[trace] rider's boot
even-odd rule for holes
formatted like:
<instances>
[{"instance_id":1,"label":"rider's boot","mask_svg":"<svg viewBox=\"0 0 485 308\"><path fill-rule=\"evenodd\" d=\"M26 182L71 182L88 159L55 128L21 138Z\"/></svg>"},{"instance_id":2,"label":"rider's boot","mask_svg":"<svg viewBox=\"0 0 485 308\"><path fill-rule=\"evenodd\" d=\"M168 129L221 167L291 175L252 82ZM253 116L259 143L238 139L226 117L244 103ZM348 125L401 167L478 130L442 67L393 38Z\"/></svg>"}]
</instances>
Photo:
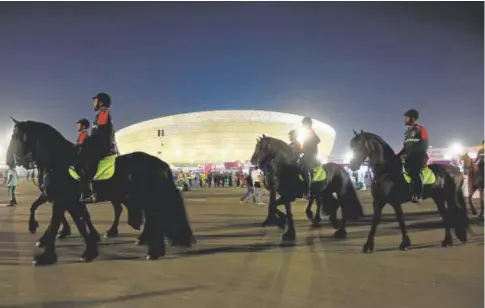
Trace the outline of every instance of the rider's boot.
<instances>
[{"instance_id":1,"label":"rider's boot","mask_svg":"<svg viewBox=\"0 0 485 308\"><path fill-rule=\"evenodd\" d=\"M412 179L413 189L413 193L412 202L416 203L420 203L422 201L423 189L423 185L422 181L421 176L416 176L416 177Z\"/></svg>"},{"instance_id":2,"label":"rider's boot","mask_svg":"<svg viewBox=\"0 0 485 308\"><path fill-rule=\"evenodd\" d=\"M303 194L303 198L308 199L310 198L311 182L311 173L305 170L303 173L303 180L304 184L303 188L304 188Z\"/></svg>"}]
</instances>

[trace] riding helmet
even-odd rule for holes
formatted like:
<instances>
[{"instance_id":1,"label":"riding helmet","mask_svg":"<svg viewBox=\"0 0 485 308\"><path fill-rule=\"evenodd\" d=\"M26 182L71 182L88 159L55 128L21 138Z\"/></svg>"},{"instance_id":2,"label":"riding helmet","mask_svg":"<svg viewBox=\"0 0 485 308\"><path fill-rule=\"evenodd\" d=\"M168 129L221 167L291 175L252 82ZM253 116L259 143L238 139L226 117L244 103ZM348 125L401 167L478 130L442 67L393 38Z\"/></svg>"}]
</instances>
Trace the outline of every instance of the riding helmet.
<instances>
[{"instance_id":1,"label":"riding helmet","mask_svg":"<svg viewBox=\"0 0 485 308\"><path fill-rule=\"evenodd\" d=\"M97 95L93 97L93 101L94 99L98 99L98 101L102 103L103 106L109 108L111 104L111 99L109 95L105 93L98 93Z\"/></svg>"},{"instance_id":2,"label":"riding helmet","mask_svg":"<svg viewBox=\"0 0 485 308\"><path fill-rule=\"evenodd\" d=\"M307 124L311 126L312 124L312 119L309 117L305 117L304 119L303 117L302 124L306 125L304 124Z\"/></svg>"},{"instance_id":3,"label":"riding helmet","mask_svg":"<svg viewBox=\"0 0 485 308\"><path fill-rule=\"evenodd\" d=\"M418 120L419 118L419 112L415 109L411 109L407 110L404 114L404 116L410 117L411 118L415 118L413 119Z\"/></svg>"},{"instance_id":4,"label":"riding helmet","mask_svg":"<svg viewBox=\"0 0 485 308\"><path fill-rule=\"evenodd\" d=\"M90 122L86 119L84 118L79 120L75 123L78 123L85 127L85 129L88 129L90 126Z\"/></svg>"}]
</instances>

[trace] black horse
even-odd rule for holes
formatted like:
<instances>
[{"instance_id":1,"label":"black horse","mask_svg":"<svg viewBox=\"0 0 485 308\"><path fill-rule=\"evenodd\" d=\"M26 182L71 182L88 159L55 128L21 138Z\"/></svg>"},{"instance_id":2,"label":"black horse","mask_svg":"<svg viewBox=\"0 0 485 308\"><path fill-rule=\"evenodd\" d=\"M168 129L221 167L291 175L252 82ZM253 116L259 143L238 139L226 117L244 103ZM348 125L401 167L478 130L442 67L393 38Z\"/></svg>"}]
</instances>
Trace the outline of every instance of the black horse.
<instances>
[{"instance_id":1,"label":"black horse","mask_svg":"<svg viewBox=\"0 0 485 308\"><path fill-rule=\"evenodd\" d=\"M371 229L366 242L363 247L363 252L372 252L374 248L374 239L377 227L380 221L383 207L388 203L393 207L402 233L402 241L399 248L404 251L412 244L407 234L402 207L402 203L409 202L411 198L410 185L406 182L401 159L382 138L374 134L362 131L358 133L354 131L355 136L349 142L354 155L349 167L353 170L358 170L361 164L368 158L369 164L373 171L374 179L371 190L373 198L373 207L374 211ZM425 185L423 197L432 199L436 204L445 226L445 237L442 243L443 248L453 244L450 229L454 228L455 234L461 242L466 242L467 238L468 220L465 202L461 189L463 184L464 178L458 168L451 166L432 164L427 167L434 173L435 179L432 184Z\"/></svg>"},{"instance_id":2,"label":"black horse","mask_svg":"<svg viewBox=\"0 0 485 308\"><path fill-rule=\"evenodd\" d=\"M345 238L347 233L345 228L347 223L345 219L339 220L337 217L337 211L342 204L352 203L359 206L361 210L363 208L357 194L357 192L348 174L343 167L334 163L328 163L321 165L327 174L325 192L316 191L311 193L305 211L306 216L310 221L313 227L317 227L321 221L321 214L328 215L332 227L337 230L333 236L337 238ZM286 215L275 207L277 188L277 180L275 171L277 168L275 160L271 159L267 163L262 162L264 174L264 184L270 194L267 218L263 221L262 226L264 227L276 224L279 228L284 229L286 224ZM311 207L316 200L317 209L314 215ZM363 212L359 215L363 217Z\"/></svg>"},{"instance_id":3,"label":"black horse","mask_svg":"<svg viewBox=\"0 0 485 308\"><path fill-rule=\"evenodd\" d=\"M143 212L146 218L145 227L147 233L148 249L147 259L155 259L165 255L164 237L167 237L173 246L190 247L195 241L188 221L182 196L175 186L169 165L157 158L141 152L137 152L116 157L114 173L110 178L92 183L98 194L100 201L113 200L125 205L128 211L128 224L138 230L142 223ZM85 242L86 248L82 256L81 261L91 261L98 256L97 240L86 228L86 222L90 220L85 206L79 202L82 186L69 170L78 162L77 152L73 144L67 140L56 130L47 124L31 121L15 121L14 130L7 153L7 162L9 166L20 165L27 168L30 164L29 159L46 172L43 185L43 192L52 203L52 215L46 238L44 252L34 257L34 264L52 264L56 262L55 240L65 211L69 212Z\"/></svg>"},{"instance_id":4,"label":"black horse","mask_svg":"<svg viewBox=\"0 0 485 308\"><path fill-rule=\"evenodd\" d=\"M282 240L294 240L296 235L295 233L293 217L291 209L291 203L297 198L301 198L304 190L303 182L301 178L301 169L298 164L292 148L287 144L284 141L263 135L257 142L254 153L251 159L251 163L258 166L264 170L271 169L273 178L274 196L276 196L276 190L281 197L273 201L271 199L268 208L268 215L262 226L269 225L276 221L280 227L285 225L277 222L282 219L287 220L288 226L288 230L283 236ZM362 214L362 206L358 198L354 186L339 171L340 166L333 164L327 164L327 168L324 169L327 174L326 179L312 183L311 191L319 205L328 213L335 213L338 208L335 204L336 203L328 200L335 200L332 193L337 193L342 203L342 222L336 234L337 237L345 237L346 232L345 227L346 220L358 219ZM277 205L285 204L286 216L281 212L277 212ZM325 205L331 205L334 209L326 209ZM343 172L346 174L342 167Z\"/></svg>"}]
</instances>

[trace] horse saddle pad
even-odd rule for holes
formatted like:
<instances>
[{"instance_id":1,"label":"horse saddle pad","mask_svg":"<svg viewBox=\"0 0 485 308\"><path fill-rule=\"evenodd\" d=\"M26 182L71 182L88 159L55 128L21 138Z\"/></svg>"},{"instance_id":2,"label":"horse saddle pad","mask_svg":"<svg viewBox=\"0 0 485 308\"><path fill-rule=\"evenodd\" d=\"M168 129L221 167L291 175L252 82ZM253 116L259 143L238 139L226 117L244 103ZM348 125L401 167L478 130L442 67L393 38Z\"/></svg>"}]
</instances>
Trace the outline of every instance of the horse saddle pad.
<instances>
[{"instance_id":1,"label":"horse saddle pad","mask_svg":"<svg viewBox=\"0 0 485 308\"><path fill-rule=\"evenodd\" d=\"M324 181L327 177L326 171L324 170L323 166L319 165L320 166L315 167L312 172L312 180L311 178L312 183L315 182ZM303 176L301 175L299 175L300 178L303 182Z\"/></svg>"},{"instance_id":2,"label":"horse saddle pad","mask_svg":"<svg viewBox=\"0 0 485 308\"><path fill-rule=\"evenodd\" d=\"M102 158L99 162L96 173L94 177L93 176L93 181L98 181L107 180L111 178L114 174L115 172L115 164L117 156L118 155L113 155ZM73 179L78 180L82 179L81 178L72 165L69 169L69 173Z\"/></svg>"},{"instance_id":3,"label":"horse saddle pad","mask_svg":"<svg viewBox=\"0 0 485 308\"><path fill-rule=\"evenodd\" d=\"M430 185L435 183L436 179L436 177L432 170L427 167L421 170L421 178L424 185ZM405 180L408 184L411 183L411 177L405 172L403 172L404 178Z\"/></svg>"}]
</instances>

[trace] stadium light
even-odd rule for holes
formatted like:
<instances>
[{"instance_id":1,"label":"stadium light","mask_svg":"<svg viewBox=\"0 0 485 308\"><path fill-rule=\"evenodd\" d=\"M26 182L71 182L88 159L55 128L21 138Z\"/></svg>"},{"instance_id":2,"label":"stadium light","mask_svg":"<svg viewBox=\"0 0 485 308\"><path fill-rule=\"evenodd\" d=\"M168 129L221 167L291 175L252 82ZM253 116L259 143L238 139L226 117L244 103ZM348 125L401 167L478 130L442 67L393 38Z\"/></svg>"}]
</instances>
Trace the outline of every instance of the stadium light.
<instances>
[{"instance_id":1,"label":"stadium light","mask_svg":"<svg viewBox=\"0 0 485 308\"><path fill-rule=\"evenodd\" d=\"M449 149L451 156L456 156L462 154L464 150L464 148L461 143L455 142L457 143L453 143L449 148Z\"/></svg>"},{"instance_id":2,"label":"stadium light","mask_svg":"<svg viewBox=\"0 0 485 308\"><path fill-rule=\"evenodd\" d=\"M353 159L354 155L355 154L351 151L350 151L346 153L344 157L344 163L348 163Z\"/></svg>"},{"instance_id":3,"label":"stadium light","mask_svg":"<svg viewBox=\"0 0 485 308\"><path fill-rule=\"evenodd\" d=\"M303 129L299 129L297 133L297 141L301 143L302 145L305 142L309 135L309 132L307 130Z\"/></svg>"}]
</instances>

